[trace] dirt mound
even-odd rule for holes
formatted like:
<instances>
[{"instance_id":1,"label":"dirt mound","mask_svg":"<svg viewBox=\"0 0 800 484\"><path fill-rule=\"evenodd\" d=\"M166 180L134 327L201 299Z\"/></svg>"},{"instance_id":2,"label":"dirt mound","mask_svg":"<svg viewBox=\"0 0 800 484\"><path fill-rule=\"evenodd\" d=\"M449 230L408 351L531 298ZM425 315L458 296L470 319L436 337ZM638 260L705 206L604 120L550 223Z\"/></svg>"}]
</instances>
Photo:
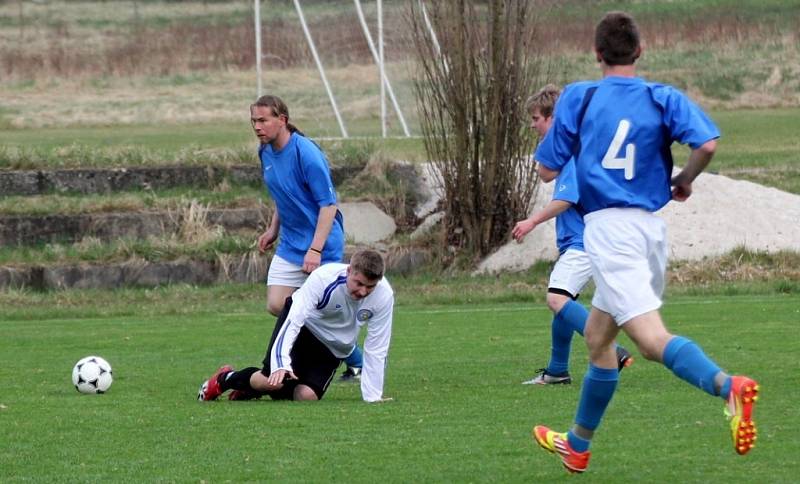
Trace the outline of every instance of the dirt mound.
<instances>
[{"instance_id":1,"label":"dirt mound","mask_svg":"<svg viewBox=\"0 0 800 484\"><path fill-rule=\"evenodd\" d=\"M772 252L784 249L800 251L800 196L746 181L735 180L724 176L705 173L699 176L693 186L693 195L685 203L671 202L658 213L667 222L670 260L694 260L721 255L738 246L743 246L748 249ZM557 255L555 244L554 223L551 221L536 228L521 244L511 241L479 264L478 272L518 271L527 269L540 259L555 259ZM552 197L552 184L541 186L536 198L534 210L541 209Z\"/></svg>"}]
</instances>

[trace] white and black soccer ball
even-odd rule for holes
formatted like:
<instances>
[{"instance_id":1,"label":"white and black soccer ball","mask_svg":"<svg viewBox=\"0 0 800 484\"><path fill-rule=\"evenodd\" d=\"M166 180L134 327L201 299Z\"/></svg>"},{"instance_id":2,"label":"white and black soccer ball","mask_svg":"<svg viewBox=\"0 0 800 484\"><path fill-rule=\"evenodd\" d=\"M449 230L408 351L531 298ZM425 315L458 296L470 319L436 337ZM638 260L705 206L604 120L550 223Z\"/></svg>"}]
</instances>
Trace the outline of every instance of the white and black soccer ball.
<instances>
[{"instance_id":1,"label":"white and black soccer ball","mask_svg":"<svg viewBox=\"0 0 800 484\"><path fill-rule=\"evenodd\" d=\"M78 361L75 365L72 372L72 381L75 387L79 392L87 394L101 394L107 392L113 381L112 368L106 360L98 356L88 356Z\"/></svg>"}]
</instances>

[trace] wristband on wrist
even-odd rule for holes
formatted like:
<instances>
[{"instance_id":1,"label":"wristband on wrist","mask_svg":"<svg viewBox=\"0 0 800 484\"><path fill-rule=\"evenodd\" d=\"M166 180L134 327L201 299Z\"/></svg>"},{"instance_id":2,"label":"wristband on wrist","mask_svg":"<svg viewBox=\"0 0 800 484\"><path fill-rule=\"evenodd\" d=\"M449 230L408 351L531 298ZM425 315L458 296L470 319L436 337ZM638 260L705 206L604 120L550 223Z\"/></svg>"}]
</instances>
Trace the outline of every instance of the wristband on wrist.
<instances>
[{"instance_id":1,"label":"wristband on wrist","mask_svg":"<svg viewBox=\"0 0 800 484\"><path fill-rule=\"evenodd\" d=\"M316 253L321 255L322 253L321 251L313 247L309 247L309 249L308 250Z\"/></svg>"}]
</instances>

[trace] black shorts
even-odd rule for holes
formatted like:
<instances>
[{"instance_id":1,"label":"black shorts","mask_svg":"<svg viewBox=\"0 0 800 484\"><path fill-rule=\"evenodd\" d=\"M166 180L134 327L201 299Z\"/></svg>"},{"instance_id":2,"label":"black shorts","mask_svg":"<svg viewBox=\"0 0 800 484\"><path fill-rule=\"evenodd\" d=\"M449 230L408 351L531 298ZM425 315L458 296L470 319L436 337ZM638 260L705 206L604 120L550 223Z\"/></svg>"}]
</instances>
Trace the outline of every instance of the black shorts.
<instances>
[{"instance_id":1,"label":"black shorts","mask_svg":"<svg viewBox=\"0 0 800 484\"><path fill-rule=\"evenodd\" d=\"M328 348L313 335L306 327L302 327L290 353L292 361L292 367L297 379L284 381L283 387L279 390L267 393L274 400L292 400L295 387L300 384L306 385L314 391L318 399L322 399L339 365L342 360L333 355ZM262 373L266 376L270 375L272 371L270 367L270 356L277 335L285 323L293 300L289 297L286 301L283 309L276 323L263 363Z\"/></svg>"},{"instance_id":2,"label":"black shorts","mask_svg":"<svg viewBox=\"0 0 800 484\"><path fill-rule=\"evenodd\" d=\"M580 294L574 295L572 294L568 291L564 289L558 288L549 287L547 292L562 295L570 298L574 301L578 299L579 295Z\"/></svg>"}]
</instances>

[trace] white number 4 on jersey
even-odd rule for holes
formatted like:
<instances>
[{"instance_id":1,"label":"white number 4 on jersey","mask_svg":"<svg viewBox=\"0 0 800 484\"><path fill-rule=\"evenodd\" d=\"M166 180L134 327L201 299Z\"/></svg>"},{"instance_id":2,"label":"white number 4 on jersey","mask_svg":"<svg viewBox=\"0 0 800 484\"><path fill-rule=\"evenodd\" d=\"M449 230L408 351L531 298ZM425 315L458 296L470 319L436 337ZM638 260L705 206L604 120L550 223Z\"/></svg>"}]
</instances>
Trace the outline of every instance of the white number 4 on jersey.
<instances>
[{"instance_id":1,"label":"white number 4 on jersey","mask_svg":"<svg viewBox=\"0 0 800 484\"><path fill-rule=\"evenodd\" d=\"M624 169L624 175L626 180L631 180L634 176L635 151L635 146L632 142L625 145L625 155L622 159L618 155L630 129L631 124L629 120L623 119L619 124L614 137L601 163L604 168L609 169Z\"/></svg>"}]
</instances>

